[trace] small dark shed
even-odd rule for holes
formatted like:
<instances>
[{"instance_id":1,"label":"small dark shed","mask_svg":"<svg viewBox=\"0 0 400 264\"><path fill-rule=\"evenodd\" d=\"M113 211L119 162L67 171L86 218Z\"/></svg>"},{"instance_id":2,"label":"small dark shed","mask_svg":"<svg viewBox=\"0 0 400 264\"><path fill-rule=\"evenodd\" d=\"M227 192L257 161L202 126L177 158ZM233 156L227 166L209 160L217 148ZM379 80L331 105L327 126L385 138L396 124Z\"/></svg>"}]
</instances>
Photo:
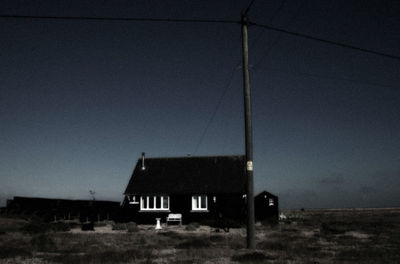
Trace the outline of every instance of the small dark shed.
<instances>
[{"instance_id":1,"label":"small dark shed","mask_svg":"<svg viewBox=\"0 0 400 264\"><path fill-rule=\"evenodd\" d=\"M256 221L266 221L270 220L274 221L278 220L279 214L279 208L278 197L269 192L265 191L263 191L255 197L255 202L254 200L255 208L255 213Z\"/></svg>"},{"instance_id":2,"label":"small dark shed","mask_svg":"<svg viewBox=\"0 0 400 264\"><path fill-rule=\"evenodd\" d=\"M143 156L138 161L125 191L125 196L123 204L125 215L129 220L139 223L155 224L155 218L161 218L161 222L165 222L168 215L173 213L182 215L182 223L199 222L212 223L221 219L226 219L241 222L245 221L246 195L245 160L244 156L218 156L155 158L147 158Z\"/></svg>"}]
</instances>

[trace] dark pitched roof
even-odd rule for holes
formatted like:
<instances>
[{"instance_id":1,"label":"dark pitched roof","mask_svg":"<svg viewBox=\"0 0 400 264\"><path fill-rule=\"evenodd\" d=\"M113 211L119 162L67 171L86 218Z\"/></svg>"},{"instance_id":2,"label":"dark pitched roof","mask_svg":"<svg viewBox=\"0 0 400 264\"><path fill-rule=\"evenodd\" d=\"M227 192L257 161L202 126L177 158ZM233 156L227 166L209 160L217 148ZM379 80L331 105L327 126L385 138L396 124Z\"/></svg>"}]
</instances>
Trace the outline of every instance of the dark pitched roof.
<instances>
[{"instance_id":1,"label":"dark pitched roof","mask_svg":"<svg viewBox=\"0 0 400 264\"><path fill-rule=\"evenodd\" d=\"M255 196L255 198L260 197L264 195L267 195L269 197L278 198L277 196L265 190L259 193L259 194Z\"/></svg>"},{"instance_id":2,"label":"dark pitched roof","mask_svg":"<svg viewBox=\"0 0 400 264\"><path fill-rule=\"evenodd\" d=\"M192 157L165 158L145 158L145 170L141 169L142 161L139 159L124 194L172 194L195 193L201 194L204 193L245 193L246 180L245 175L245 156L216 156Z\"/></svg>"}]
</instances>

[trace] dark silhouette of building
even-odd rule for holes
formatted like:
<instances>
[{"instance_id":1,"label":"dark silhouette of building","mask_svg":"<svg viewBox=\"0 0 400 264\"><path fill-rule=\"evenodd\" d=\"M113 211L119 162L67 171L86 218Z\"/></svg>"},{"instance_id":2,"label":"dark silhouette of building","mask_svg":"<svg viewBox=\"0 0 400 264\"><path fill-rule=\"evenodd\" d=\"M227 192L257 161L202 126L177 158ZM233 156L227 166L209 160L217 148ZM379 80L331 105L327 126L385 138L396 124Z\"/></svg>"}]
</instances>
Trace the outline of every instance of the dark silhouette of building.
<instances>
[{"instance_id":1,"label":"dark silhouette of building","mask_svg":"<svg viewBox=\"0 0 400 264\"><path fill-rule=\"evenodd\" d=\"M25 197L15 197L7 202L6 212L13 214L34 215L42 218L47 221L62 220L99 221L103 220L132 221L142 224L155 224L155 219L160 218L164 223L170 214L180 214L183 223L197 222L217 226L237 226L246 222L246 184L245 159L244 155L223 156L181 157L159 158L145 158L144 153L137 163L124 193L124 199L121 207L119 202L91 200L78 200L56 199ZM278 219L278 197L265 191L255 197L255 215L257 221Z\"/></svg>"},{"instance_id":2,"label":"dark silhouette of building","mask_svg":"<svg viewBox=\"0 0 400 264\"><path fill-rule=\"evenodd\" d=\"M246 188L245 157L240 155L232 156L173 157L167 158L145 158L144 153L138 161L125 191L125 198L123 204L125 214L129 220L139 223L155 223L155 218L160 218L163 223L170 213L181 214L183 223L197 222L210 223L217 223L221 221L227 221L237 223L244 223L246 214Z\"/></svg>"},{"instance_id":3,"label":"dark silhouette of building","mask_svg":"<svg viewBox=\"0 0 400 264\"><path fill-rule=\"evenodd\" d=\"M278 197L266 191L264 191L253 198L255 199L254 204L255 202L255 213L256 221L269 221L273 222L278 220L279 216L279 208Z\"/></svg>"},{"instance_id":4,"label":"dark silhouette of building","mask_svg":"<svg viewBox=\"0 0 400 264\"><path fill-rule=\"evenodd\" d=\"M222 156L155 158L147 158L143 156L138 161L125 191L125 198L123 204L127 217L133 221L140 223L154 223L156 218L161 218L162 223L166 221L166 217L171 213L181 213L183 223L216 221L222 218L226 219L243 220L245 215L245 161L244 156Z\"/></svg>"},{"instance_id":5,"label":"dark silhouette of building","mask_svg":"<svg viewBox=\"0 0 400 264\"><path fill-rule=\"evenodd\" d=\"M119 212L120 204L119 202L91 200L78 200L56 199L43 198L23 197L14 197L13 199L7 201L7 205L6 212L12 214L20 214L30 216L36 216L42 218L47 221L61 220L69 220L74 219L82 221L95 221L113 219L118 216Z\"/></svg>"}]
</instances>

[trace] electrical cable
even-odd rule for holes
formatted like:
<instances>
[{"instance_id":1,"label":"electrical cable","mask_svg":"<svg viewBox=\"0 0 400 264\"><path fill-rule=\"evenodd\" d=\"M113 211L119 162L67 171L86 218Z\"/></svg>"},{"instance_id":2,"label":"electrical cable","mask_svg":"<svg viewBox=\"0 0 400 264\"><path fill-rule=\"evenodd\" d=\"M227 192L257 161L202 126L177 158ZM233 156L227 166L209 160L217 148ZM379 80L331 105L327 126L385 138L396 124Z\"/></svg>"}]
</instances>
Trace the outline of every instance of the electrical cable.
<instances>
[{"instance_id":1,"label":"electrical cable","mask_svg":"<svg viewBox=\"0 0 400 264\"><path fill-rule=\"evenodd\" d=\"M76 16L44 16L22 15L9 15L1 14L0 18L17 19L29 19L72 20L83 20L106 21L122 21L145 22L163 22L186 23L216 23L237 24L241 24L241 21L231 20L205 19L183 19L161 18L145 18L123 17L98 17ZM400 56L385 53L338 42L317 37L301 33L295 32L280 28L274 27L267 25L248 21L248 26L256 26L270 30L283 33L294 36L312 40L341 47L381 56L393 59L400 60ZM256 0L253 0L249 6L246 10L248 11L252 4Z\"/></svg>"},{"instance_id":2,"label":"electrical cable","mask_svg":"<svg viewBox=\"0 0 400 264\"><path fill-rule=\"evenodd\" d=\"M152 18L118 17L99 17L77 16L46 16L24 15L8 15L0 14L0 18L4 18L29 19L38 19L61 20L83 20L106 21L122 21L145 22L163 22L186 23L219 23L236 24L240 24L240 21L230 20L206 19L183 19L161 18Z\"/></svg>"},{"instance_id":3,"label":"electrical cable","mask_svg":"<svg viewBox=\"0 0 400 264\"><path fill-rule=\"evenodd\" d=\"M195 147L193 154L195 154L196 153L204 138L210 126L213 121L218 110L221 105L222 101L228 90L231 87L237 67L234 67L228 80L228 82L223 91L217 102L217 104L213 112L212 113L211 117L208 121L206 126L202 133L198 142Z\"/></svg>"},{"instance_id":4,"label":"electrical cable","mask_svg":"<svg viewBox=\"0 0 400 264\"><path fill-rule=\"evenodd\" d=\"M297 72L289 71L277 68L272 68L268 67L264 70L271 71L280 72L280 73L292 75L303 76L312 78L323 79L338 81L350 82L359 84L372 86L384 88L390 88L394 90L398 90L398 88L390 85L383 84L367 81L348 78L340 78L322 74L318 74L302 72Z\"/></svg>"},{"instance_id":5,"label":"electrical cable","mask_svg":"<svg viewBox=\"0 0 400 264\"><path fill-rule=\"evenodd\" d=\"M283 8L287 0L283 0L280 5L272 16L269 20L269 23L272 23L273 21L277 16ZM253 47L261 38L266 29L262 28L262 30L257 36L249 45L249 47Z\"/></svg>"},{"instance_id":6,"label":"electrical cable","mask_svg":"<svg viewBox=\"0 0 400 264\"><path fill-rule=\"evenodd\" d=\"M249 25L261 27L270 30L283 33L294 36L312 40L341 47L355 50L380 56L393 59L400 60L400 56L398 56L381 52L368 49L355 46L335 41L325 39L301 33L291 31L284 29L256 23L249 21Z\"/></svg>"},{"instance_id":7,"label":"electrical cable","mask_svg":"<svg viewBox=\"0 0 400 264\"><path fill-rule=\"evenodd\" d=\"M243 15L247 15L247 14L249 11L252 5L254 4L255 0L252 0L247 7L242 13Z\"/></svg>"},{"instance_id":8,"label":"electrical cable","mask_svg":"<svg viewBox=\"0 0 400 264\"><path fill-rule=\"evenodd\" d=\"M254 69L257 70L258 68L258 67L264 59L266 57L269 55L273 48L280 40L282 35L280 34L277 36L275 36L271 43L263 53L254 65ZM286 24L286 27L292 24L293 22L300 12L300 11L303 7L305 2L302 2L298 7L296 11ZM265 28L263 28L263 33L265 32Z\"/></svg>"}]
</instances>

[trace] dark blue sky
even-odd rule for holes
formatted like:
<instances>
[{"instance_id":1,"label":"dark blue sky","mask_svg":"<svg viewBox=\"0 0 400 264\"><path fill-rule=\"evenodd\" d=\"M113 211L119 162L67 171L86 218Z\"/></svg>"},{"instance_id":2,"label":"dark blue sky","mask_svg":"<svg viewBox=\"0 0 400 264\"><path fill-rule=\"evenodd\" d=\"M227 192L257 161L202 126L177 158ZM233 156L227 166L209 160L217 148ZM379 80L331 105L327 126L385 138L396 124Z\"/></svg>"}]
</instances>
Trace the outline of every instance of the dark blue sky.
<instances>
[{"instance_id":1,"label":"dark blue sky","mask_svg":"<svg viewBox=\"0 0 400 264\"><path fill-rule=\"evenodd\" d=\"M87 199L91 190L95 190L97 199L120 200L137 159L144 150L148 156L223 155L244 153L244 128L242 98L241 43L240 25L224 24L151 23L141 22L47 20L0 18L0 204L14 195ZM255 187L256 193L265 189L279 195L283 208L400 206L400 61L253 27L249 29L252 98L253 102ZM252 21L381 52L400 56L400 1L300 1L284 0L270 1L256 0L248 16ZM0 14L64 16L95 16L240 20L240 14L250 1L10 1L1 1ZM202 135L226 87L228 87L203 139Z\"/></svg>"}]
</instances>

